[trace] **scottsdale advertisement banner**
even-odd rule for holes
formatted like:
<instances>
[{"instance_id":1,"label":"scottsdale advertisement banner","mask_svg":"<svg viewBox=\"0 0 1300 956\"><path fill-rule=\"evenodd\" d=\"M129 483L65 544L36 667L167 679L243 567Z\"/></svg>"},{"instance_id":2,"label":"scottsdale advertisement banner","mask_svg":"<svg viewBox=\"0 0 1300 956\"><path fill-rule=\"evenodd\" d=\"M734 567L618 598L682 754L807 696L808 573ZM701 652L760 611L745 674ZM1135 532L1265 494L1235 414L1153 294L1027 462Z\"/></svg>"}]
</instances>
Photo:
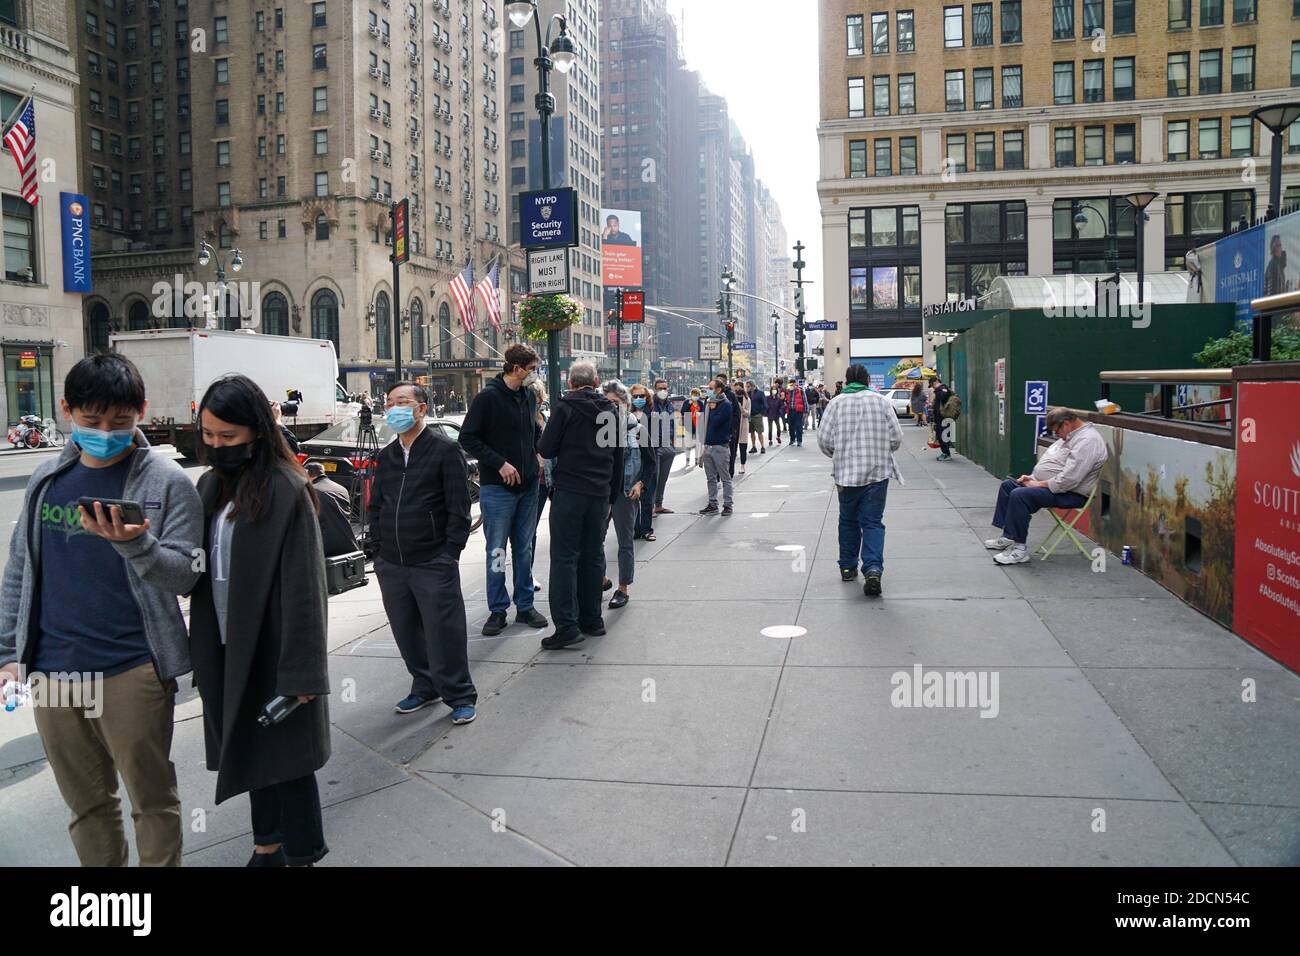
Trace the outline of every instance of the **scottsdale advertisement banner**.
<instances>
[{"instance_id":1,"label":"scottsdale advertisement banner","mask_svg":"<svg viewBox=\"0 0 1300 956\"><path fill-rule=\"evenodd\" d=\"M1238 327L1245 331L1250 329L1250 300L1260 297L1300 289L1300 213L1293 213L1231 235L1198 249L1205 287L1204 301L1233 302L1237 307Z\"/></svg>"},{"instance_id":2,"label":"scottsdale advertisement banner","mask_svg":"<svg viewBox=\"0 0 1300 956\"><path fill-rule=\"evenodd\" d=\"M603 209L601 214L602 226L601 239L602 261L602 281L605 288L642 286L642 229L641 214L635 211L612 209Z\"/></svg>"},{"instance_id":3,"label":"scottsdale advertisement banner","mask_svg":"<svg viewBox=\"0 0 1300 956\"><path fill-rule=\"evenodd\" d=\"M1265 382L1240 382L1238 390L1238 437L1233 631L1293 670L1300 671L1300 436L1295 425L1295 403L1300 402L1300 382L1273 381Z\"/></svg>"}]
</instances>

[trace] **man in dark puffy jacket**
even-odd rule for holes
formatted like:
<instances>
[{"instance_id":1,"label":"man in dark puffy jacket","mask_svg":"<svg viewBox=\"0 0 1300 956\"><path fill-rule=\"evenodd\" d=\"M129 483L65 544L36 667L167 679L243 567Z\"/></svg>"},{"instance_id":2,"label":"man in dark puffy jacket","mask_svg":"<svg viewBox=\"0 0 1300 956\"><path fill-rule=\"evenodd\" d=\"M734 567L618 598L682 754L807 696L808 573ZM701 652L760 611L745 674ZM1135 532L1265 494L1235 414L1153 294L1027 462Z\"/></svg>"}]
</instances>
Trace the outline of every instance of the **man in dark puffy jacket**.
<instances>
[{"instance_id":1,"label":"man in dark puffy jacket","mask_svg":"<svg viewBox=\"0 0 1300 956\"><path fill-rule=\"evenodd\" d=\"M778 384L774 383L766 397L766 413L768 420L768 442L781 445L784 428L783 424L785 415L784 406L784 398Z\"/></svg>"},{"instance_id":2,"label":"man in dark puffy jacket","mask_svg":"<svg viewBox=\"0 0 1300 956\"><path fill-rule=\"evenodd\" d=\"M601 613L601 599L604 565L604 540L608 513L622 487L622 450L619 443L621 421L615 405L597 391L598 379L594 364L578 360L570 367L570 390L557 400L537 448L543 458L555 460L552 481L549 599L556 632L541 641L542 649L561 649L581 644L586 637L606 634Z\"/></svg>"},{"instance_id":3,"label":"man in dark puffy jacket","mask_svg":"<svg viewBox=\"0 0 1300 956\"><path fill-rule=\"evenodd\" d=\"M712 383L712 392L708 395L705 414L701 428L704 435L700 456L700 467L704 468L707 481L709 501L707 506L698 513L702 515L714 515L719 513L717 502L718 481L722 482L723 502L722 516L730 516L733 512L733 484L728 459L732 430L734 399L728 396L724 378L720 377Z\"/></svg>"}]
</instances>

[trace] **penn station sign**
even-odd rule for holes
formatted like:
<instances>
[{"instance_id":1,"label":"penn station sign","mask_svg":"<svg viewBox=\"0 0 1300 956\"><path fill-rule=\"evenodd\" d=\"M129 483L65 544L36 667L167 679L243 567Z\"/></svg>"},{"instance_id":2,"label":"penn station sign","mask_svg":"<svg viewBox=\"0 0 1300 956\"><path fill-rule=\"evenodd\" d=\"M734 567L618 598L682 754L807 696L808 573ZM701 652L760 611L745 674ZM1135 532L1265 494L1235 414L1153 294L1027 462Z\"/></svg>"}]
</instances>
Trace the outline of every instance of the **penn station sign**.
<instances>
[{"instance_id":1,"label":"penn station sign","mask_svg":"<svg viewBox=\"0 0 1300 956\"><path fill-rule=\"evenodd\" d=\"M937 316L977 311L977 300L973 297L934 304L925 305L922 310L922 320Z\"/></svg>"}]
</instances>

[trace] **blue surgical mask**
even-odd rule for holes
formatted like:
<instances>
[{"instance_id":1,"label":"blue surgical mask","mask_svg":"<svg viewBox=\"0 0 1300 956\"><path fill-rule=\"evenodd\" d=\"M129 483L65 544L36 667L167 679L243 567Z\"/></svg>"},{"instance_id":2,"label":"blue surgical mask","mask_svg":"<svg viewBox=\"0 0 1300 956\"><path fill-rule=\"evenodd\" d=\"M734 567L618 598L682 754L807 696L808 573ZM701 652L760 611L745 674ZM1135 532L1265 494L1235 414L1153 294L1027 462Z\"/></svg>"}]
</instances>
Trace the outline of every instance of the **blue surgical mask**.
<instances>
[{"instance_id":1,"label":"blue surgical mask","mask_svg":"<svg viewBox=\"0 0 1300 956\"><path fill-rule=\"evenodd\" d=\"M414 410L411 406L395 406L386 410L385 420L389 428L398 434L402 434L411 429L415 425Z\"/></svg>"},{"instance_id":2,"label":"blue surgical mask","mask_svg":"<svg viewBox=\"0 0 1300 956\"><path fill-rule=\"evenodd\" d=\"M108 431L91 428L84 428L74 423L72 427L72 436L75 443L87 454L99 460L109 460L119 455L134 444L134 428Z\"/></svg>"},{"instance_id":3,"label":"blue surgical mask","mask_svg":"<svg viewBox=\"0 0 1300 956\"><path fill-rule=\"evenodd\" d=\"M643 398L634 398L633 401L633 406L639 409L644 407L647 401Z\"/></svg>"}]
</instances>

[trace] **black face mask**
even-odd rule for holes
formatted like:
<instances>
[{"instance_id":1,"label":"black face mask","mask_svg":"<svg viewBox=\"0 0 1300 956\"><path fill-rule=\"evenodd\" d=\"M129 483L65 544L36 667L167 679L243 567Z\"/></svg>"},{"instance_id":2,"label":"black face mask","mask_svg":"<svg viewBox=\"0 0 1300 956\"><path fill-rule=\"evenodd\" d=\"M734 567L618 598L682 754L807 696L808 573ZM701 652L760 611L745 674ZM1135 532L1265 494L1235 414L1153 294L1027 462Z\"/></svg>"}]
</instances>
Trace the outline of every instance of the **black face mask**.
<instances>
[{"instance_id":1,"label":"black face mask","mask_svg":"<svg viewBox=\"0 0 1300 956\"><path fill-rule=\"evenodd\" d=\"M214 469L225 474L232 474L242 469L253 458L253 442L243 444L216 446L206 445L206 452L209 462Z\"/></svg>"}]
</instances>

